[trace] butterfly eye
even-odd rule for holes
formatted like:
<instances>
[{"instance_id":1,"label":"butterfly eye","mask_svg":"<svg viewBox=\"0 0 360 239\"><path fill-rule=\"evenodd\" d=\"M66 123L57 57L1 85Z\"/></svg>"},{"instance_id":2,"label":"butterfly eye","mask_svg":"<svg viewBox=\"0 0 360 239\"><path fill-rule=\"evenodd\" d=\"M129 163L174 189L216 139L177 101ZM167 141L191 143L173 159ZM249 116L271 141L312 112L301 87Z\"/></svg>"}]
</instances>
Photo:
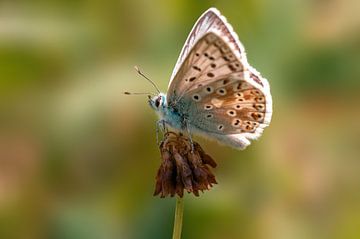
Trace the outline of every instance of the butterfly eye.
<instances>
[{"instance_id":1,"label":"butterfly eye","mask_svg":"<svg viewBox=\"0 0 360 239\"><path fill-rule=\"evenodd\" d=\"M158 108L160 105L161 98L159 98L161 97L157 98L155 102L155 106Z\"/></svg>"}]
</instances>

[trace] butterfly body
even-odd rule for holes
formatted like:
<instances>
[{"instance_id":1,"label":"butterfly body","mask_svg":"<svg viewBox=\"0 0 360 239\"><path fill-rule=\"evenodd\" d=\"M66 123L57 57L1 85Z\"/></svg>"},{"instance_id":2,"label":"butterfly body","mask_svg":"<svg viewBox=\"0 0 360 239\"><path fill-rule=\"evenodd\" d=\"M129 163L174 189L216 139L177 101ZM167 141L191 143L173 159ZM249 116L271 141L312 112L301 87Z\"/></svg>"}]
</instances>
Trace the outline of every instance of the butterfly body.
<instances>
[{"instance_id":1,"label":"butterfly body","mask_svg":"<svg viewBox=\"0 0 360 239\"><path fill-rule=\"evenodd\" d=\"M186 115L174 107L169 106L167 103L166 98L166 94L162 93L161 93L157 96L156 96L149 100L150 105L155 111L158 115L160 119L160 121L165 123L166 125L171 127L172 128L177 130L182 131L186 130Z\"/></svg>"},{"instance_id":2,"label":"butterfly body","mask_svg":"<svg viewBox=\"0 0 360 239\"><path fill-rule=\"evenodd\" d=\"M211 8L201 16L190 33L178 60L171 78L167 94L162 93L150 99L149 103L159 115L161 120L167 125L180 131L198 134L210 139L215 139L221 143L242 149L250 144L250 140L258 138L266 126L270 123L272 112L272 100L268 82L253 68L247 62L245 51L236 34L223 16L216 9Z\"/></svg>"}]
</instances>

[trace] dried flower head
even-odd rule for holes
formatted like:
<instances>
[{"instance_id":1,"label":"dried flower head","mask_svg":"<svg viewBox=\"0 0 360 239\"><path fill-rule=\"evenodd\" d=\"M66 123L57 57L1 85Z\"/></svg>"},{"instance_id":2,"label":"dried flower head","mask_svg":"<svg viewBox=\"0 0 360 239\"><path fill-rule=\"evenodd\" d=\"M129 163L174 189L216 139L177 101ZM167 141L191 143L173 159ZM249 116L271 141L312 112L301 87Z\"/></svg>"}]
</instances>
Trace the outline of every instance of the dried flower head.
<instances>
[{"instance_id":1,"label":"dried flower head","mask_svg":"<svg viewBox=\"0 0 360 239\"><path fill-rule=\"evenodd\" d=\"M183 196L184 189L189 193L193 193L194 195L199 196L199 191L209 190L214 184L217 184L215 177L209 169L208 165L214 168L216 167L216 162L207 154L204 151L198 143L193 142L193 152L190 139L182 134L181 133L167 132L165 135L163 140L159 147L161 154L162 162L156 176L156 186L154 196L161 194L160 197L165 197L169 195L173 196L176 194L181 197Z\"/></svg>"}]
</instances>

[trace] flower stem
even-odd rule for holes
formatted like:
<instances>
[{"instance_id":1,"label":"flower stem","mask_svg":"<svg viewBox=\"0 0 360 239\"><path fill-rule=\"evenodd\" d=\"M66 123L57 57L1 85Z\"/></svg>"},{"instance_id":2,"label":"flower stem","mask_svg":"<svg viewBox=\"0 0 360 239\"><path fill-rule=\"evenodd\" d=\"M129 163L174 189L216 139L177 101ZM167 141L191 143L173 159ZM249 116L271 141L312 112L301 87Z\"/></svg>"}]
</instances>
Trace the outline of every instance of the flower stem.
<instances>
[{"instance_id":1,"label":"flower stem","mask_svg":"<svg viewBox=\"0 0 360 239\"><path fill-rule=\"evenodd\" d=\"M172 239L181 239L182 225L183 217L184 203L184 199L181 197L177 196L176 198L176 202L175 215L174 222L173 235Z\"/></svg>"}]
</instances>

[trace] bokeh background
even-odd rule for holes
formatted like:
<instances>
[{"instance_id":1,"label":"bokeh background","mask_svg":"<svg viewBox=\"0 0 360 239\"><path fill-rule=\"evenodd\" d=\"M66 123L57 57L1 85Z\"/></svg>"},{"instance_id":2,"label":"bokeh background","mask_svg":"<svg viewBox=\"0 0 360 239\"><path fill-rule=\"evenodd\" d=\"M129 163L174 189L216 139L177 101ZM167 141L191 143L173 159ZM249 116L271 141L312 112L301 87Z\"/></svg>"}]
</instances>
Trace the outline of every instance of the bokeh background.
<instances>
[{"instance_id":1,"label":"bokeh background","mask_svg":"<svg viewBox=\"0 0 360 239\"><path fill-rule=\"evenodd\" d=\"M244 151L238 151L202 139L196 138L218 163L215 173L219 184L198 198L186 194L183 238L252 238L257 239L360 238L360 13L360 2L356 0L294 0L202 1L128 0L50 1L42 0L24 1L2 0L0 4L0 238L9 239L55 238L64 239L118 238L122 239L171 238L175 198L162 199L153 197L154 179L160 160L155 138L155 126L156 116L148 106L146 96L123 96L122 91L153 91L152 87L135 73L133 66L137 65L165 91L174 65L184 42L195 20L210 6L215 6L228 18L247 50L249 62L270 81L274 104L274 112L271 126L265 130L263 136Z\"/></svg>"}]
</instances>

